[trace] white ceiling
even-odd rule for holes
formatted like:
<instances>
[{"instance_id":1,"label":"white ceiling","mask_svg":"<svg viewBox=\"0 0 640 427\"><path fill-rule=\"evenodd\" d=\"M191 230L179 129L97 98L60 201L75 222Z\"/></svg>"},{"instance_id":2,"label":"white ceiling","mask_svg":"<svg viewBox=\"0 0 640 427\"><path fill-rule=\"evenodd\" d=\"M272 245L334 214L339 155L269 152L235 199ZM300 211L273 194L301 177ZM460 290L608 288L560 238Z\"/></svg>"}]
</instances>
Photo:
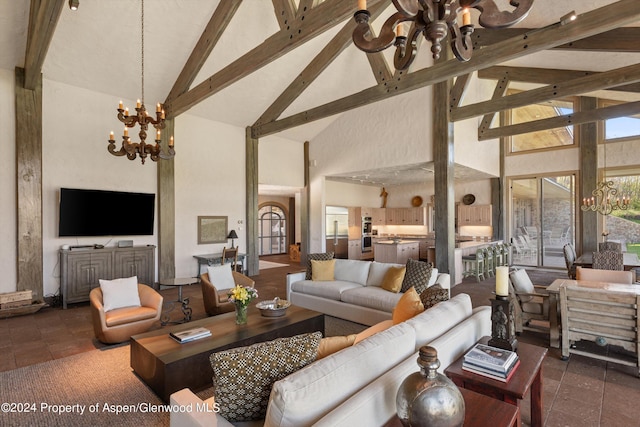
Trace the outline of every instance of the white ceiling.
<instances>
[{"instance_id":1,"label":"white ceiling","mask_svg":"<svg viewBox=\"0 0 640 427\"><path fill-rule=\"evenodd\" d=\"M120 99L135 99L141 97L140 60L140 2L131 0L80 0L80 8L74 12L65 6L43 66L43 76L48 79L112 95L115 103ZM164 100L220 0L148 0L145 4L145 97L148 106ZM260 70L220 91L190 110L191 114L241 127L251 126L341 27L341 23L310 42L282 56ZM244 0L193 84L198 84L278 31L278 27L271 0ZM376 84L365 54L351 45L323 73L284 113L284 117L360 91ZM0 0L0 68L11 70L24 64L30 1L24 0ZM512 65L601 71L640 62L640 54L584 53L554 51L541 53L509 62ZM519 26L532 28L553 24L563 15L574 9L578 14L615 2L611 0L536 0L531 13ZM312 139L337 117L333 117L281 132L279 136L301 142ZM357 172L381 182L391 182L400 173L410 175L405 169L379 171L381 176L374 176L374 171ZM391 5L374 26L395 11ZM455 172L467 177L471 172L458 167ZM503 9L508 7L508 0L495 0ZM419 171L413 179L423 179ZM341 178L349 179L353 172Z\"/></svg>"}]
</instances>

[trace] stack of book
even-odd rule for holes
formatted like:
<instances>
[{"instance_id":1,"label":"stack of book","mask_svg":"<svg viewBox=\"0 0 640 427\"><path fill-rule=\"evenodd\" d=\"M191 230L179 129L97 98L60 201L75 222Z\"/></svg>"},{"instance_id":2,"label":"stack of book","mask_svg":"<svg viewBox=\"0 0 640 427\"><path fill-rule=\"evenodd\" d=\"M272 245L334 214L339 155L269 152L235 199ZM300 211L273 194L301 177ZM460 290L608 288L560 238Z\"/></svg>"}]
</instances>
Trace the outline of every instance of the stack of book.
<instances>
[{"instance_id":1,"label":"stack of book","mask_svg":"<svg viewBox=\"0 0 640 427\"><path fill-rule=\"evenodd\" d=\"M169 334L171 338L181 343L184 343L192 341L211 336L211 332L207 329L202 327L197 327L199 328L195 328L179 332L172 332Z\"/></svg>"},{"instance_id":2,"label":"stack of book","mask_svg":"<svg viewBox=\"0 0 640 427\"><path fill-rule=\"evenodd\" d=\"M508 381L516 370L520 363L517 353L483 344L477 344L464 355L462 369L471 372L504 382Z\"/></svg>"}]
</instances>

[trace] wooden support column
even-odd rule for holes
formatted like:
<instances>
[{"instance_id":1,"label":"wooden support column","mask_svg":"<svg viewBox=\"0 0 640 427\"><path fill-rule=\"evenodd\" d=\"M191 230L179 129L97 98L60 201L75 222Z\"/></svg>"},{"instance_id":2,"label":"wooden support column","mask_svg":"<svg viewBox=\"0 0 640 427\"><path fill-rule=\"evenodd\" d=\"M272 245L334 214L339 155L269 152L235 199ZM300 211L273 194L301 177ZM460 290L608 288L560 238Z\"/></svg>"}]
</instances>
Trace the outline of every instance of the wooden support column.
<instances>
[{"instance_id":1,"label":"wooden support column","mask_svg":"<svg viewBox=\"0 0 640 427\"><path fill-rule=\"evenodd\" d=\"M157 162L158 221L158 276L157 280L169 279L175 277L175 165L174 159L168 160L161 160ZM165 129L162 133L162 140L161 144L164 151L168 150L168 142L171 135L174 135L175 123L175 119L165 119Z\"/></svg>"},{"instance_id":2,"label":"wooden support column","mask_svg":"<svg viewBox=\"0 0 640 427\"><path fill-rule=\"evenodd\" d=\"M435 225L436 267L441 272L450 273L453 287L455 283L455 215L454 192L454 127L451 121L450 94L452 83L450 79L433 85L433 153L435 169L434 183L435 197L435 215L437 219ZM441 60L446 59L443 54Z\"/></svg>"},{"instance_id":3,"label":"wooden support column","mask_svg":"<svg viewBox=\"0 0 640 427\"><path fill-rule=\"evenodd\" d=\"M310 225L310 175L309 171L310 153L309 155L310 145L309 141L305 141L304 146L304 190L301 194L300 211L301 223L301 246L300 250L301 254L301 264L306 266L307 260L307 256L310 251L310 241L311 237L309 223Z\"/></svg>"},{"instance_id":4,"label":"wooden support column","mask_svg":"<svg viewBox=\"0 0 640 427\"><path fill-rule=\"evenodd\" d=\"M577 203L577 209L579 221L579 234L578 238L581 243L577 248L579 254L591 252L597 250L598 238L598 228L599 214L597 212L589 211L585 212L580 209L582 199L588 197L592 196L591 192L596 188L598 180L598 141L597 122L582 123L579 130L580 144L580 160L579 197ZM597 99L592 97L580 97L580 111L585 111L592 110L597 108Z\"/></svg>"},{"instance_id":5,"label":"wooden support column","mask_svg":"<svg viewBox=\"0 0 640 427\"><path fill-rule=\"evenodd\" d=\"M42 74L35 78L33 90L25 89L25 70L21 68L15 68L15 124L17 203L17 291L31 290L33 300L43 300L43 285L42 212Z\"/></svg>"},{"instance_id":6,"label":"wooden support column","mask_svg":"<svg viewBox=\"0 0 640 427\"><path fill-rule=\"evenodd\" d=\"M252 137L251 127L246 127L246 151L245 155L246 163L246 213L247 261L248 276L259 275L258 226L258 180L259 140Z\"/></svg>"}]
</instances>

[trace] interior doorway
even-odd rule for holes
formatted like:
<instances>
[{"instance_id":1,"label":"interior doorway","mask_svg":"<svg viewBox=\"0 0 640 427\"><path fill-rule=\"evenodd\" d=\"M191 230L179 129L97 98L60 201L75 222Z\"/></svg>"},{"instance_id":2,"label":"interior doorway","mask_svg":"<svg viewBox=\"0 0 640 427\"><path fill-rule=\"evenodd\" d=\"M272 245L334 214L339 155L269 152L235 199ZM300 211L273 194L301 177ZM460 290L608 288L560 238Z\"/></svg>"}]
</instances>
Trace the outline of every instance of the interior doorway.
<instances>
[{"instance_id":1,"label":"interior doorway","mask_svg":"<svg viewBox=\"0 0 640 427\"><path fill-rule=\"evenodd\" d=\"M287 253L287 219L285 210L280 206L273 204L267 204L259 208L258 215L258 228L259 256L266 255L274 255Z\"/></svg>"}]
</instances>

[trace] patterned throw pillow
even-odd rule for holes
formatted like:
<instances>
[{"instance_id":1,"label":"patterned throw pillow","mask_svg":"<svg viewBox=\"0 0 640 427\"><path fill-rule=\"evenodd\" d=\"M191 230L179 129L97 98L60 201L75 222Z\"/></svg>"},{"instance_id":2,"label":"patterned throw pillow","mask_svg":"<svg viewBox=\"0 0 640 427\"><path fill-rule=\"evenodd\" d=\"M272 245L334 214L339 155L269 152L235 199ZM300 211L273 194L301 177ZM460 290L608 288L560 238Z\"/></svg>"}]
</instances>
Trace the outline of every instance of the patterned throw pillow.
<instances>
[{"instance_id":1,"label":"patterned throw pillow","mask_svg":"<svg viewBox=\"0 0 640 427\"><path fill-rule=\"evenodd\" d=\"M264 419L272 387L274 383L316 360L320 341L322 337L322 332L314 332L252 345L247 347L232 349L211 354L210 359L213 371L214 398L220 409L220 415L231 422Z\"/></svg>"},{"instance_id":2,"label":"patterned throw pillow","mask_svg":"<svg viewBox=\"0 0 640 427\"><path fill-rule=\"evenodd\" d=\"M449 299L449 293L448 289L443 289L438 283L424 290L420 295L420 299L425 309L425 310L431 307L440 302L445 301Z\"/></svg>"},{"instance_id":3,"label":"patterned throw pillow","mask_svg":"<svg viewBox=\"0 0 640 427\"><path fill-rule=\"evenodd\" d=\"M322 261L330 260L334 258L334 252L328 252L326 253L318 253L308 254L307 259L306 280L312 280L312 273L311 260L315 260Z\"/></svg>"},{"instance_id":4,"label":"patterned throw pillow","mask_svg":"<svg viewBox=\"0 0 640 427\"><path fill-rule=\"evenodd\" d=\"M432 268L432 264L427 262L412 259L408 259L406 265L406 271L400 292L405 292L412 287L414 287L419 296L427 287L431 276Z\"/></svg>"}]
</instances>

